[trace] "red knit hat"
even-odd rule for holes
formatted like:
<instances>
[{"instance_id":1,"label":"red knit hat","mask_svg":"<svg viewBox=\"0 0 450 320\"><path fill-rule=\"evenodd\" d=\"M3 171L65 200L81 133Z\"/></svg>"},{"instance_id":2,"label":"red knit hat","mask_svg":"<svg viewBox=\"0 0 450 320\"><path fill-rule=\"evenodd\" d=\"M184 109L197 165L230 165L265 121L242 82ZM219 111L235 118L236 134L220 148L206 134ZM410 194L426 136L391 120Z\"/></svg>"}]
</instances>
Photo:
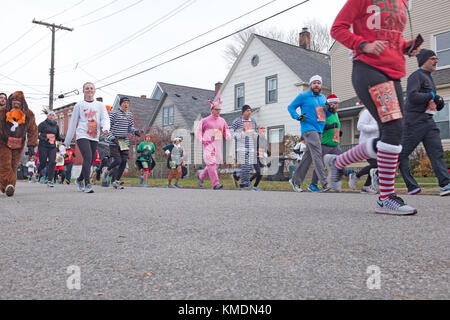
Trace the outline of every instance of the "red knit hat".
<instances>
[{"instance_id":1,"label":"red knit hat","mask_svg":"<svg viewBox=\"0 0 450 320\"><path fill-rule=\"evenodd\" d=\"M327 102L330 103L339 103L340 101L340 99L334 94L332 94L327 97Z\"/></svg>"}]
</instances>

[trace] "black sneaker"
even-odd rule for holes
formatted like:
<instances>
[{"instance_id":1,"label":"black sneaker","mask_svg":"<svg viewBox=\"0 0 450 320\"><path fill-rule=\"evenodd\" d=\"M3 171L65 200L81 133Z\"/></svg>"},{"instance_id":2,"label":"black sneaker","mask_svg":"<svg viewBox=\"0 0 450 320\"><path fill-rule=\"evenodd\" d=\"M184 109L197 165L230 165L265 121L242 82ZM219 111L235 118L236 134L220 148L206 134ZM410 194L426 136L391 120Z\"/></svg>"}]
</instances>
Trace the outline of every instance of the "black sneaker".
<instances>
[{"instance_id":1,"label":"black sneaker","mask_svg":"<svg viewBox=\"0 0 450 320\"><path fill-rule=\"evenodd\" d=\"M94 193L94 192L93 188L91 184L86 184L84 191L86 193Z\"/></svg>"},{"instance_id":2,"label":"black sneaker","mask_svg":"<svg viewBox=\"0 0 450 320\"><path fill-rule=\"evenodd\" d=\"M219 185L213 186L215 187L212 189L217 190L223 189L223 185L221 184L217 184Z\"/></svg>"}]
</instances>

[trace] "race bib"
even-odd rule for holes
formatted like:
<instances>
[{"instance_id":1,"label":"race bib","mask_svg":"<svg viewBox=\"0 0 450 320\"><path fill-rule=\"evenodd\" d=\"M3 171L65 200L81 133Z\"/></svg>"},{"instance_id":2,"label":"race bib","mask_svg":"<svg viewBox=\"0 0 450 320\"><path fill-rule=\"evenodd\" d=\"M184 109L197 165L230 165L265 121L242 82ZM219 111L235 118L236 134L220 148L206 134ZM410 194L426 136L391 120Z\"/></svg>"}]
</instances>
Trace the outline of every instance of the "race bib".
<instances>
[{"instance_id":1,"label":"race bib","mask_svg":"<svg viewBox=\"0 0 450 320\"><path fill-rule=\"evenodd\" d=\"M437 112L437 107L435 102L433 101L435 100L430 100L430 101L427 107L426 112L428 114L435 115Z\"/></svg>"},{"instance_id":2,"label":"race bib","mask_svg":"<svg viewBox=\"0 0 450 320\"><path fill-rule=\"evenodd\" d=\"M403 118L399 102L397 96L394 83L393 81L389 81L372 87L369 90L372 99L376 106L381 122L385 123Z\"/></svg>"},{"instance_id":3,"label":"race bib","mask_svg":"<svg viewBox=\"0 0 450 320\"><path fill-rule=\"evenodd\" d=\"M334 129L333 142L338 143L340 143L340 129L336 128Z\"/></svg>"},{"instance_id":4,"label":"race bib","mask_svg":"<svg viewBox=\"0 0 450 320\"><path fill-rule=\"evenodd\" d=\"M214 134L215 140L221 140L223 136L222 129L214 129Z\"/></svg>"},{"instance_id":5,"label":"race bib","mask_svg":"<svg viewBox=\"0 0 450 320\"><path fill-rule=\"evenodd\" d=\"M14 150L19 149L22 147L22 138L18 138L10 137L9 136L7 145L10 149Z\"/></svg>"},{"instance_id":6,"label":"race bib","mask_svg":"<svg viewBox=\"0 0 450 320\"><path fill-rule=\"evenodd\" d=\"M258 151L258 157L260 158L264 158L265 154L265 149L263 148L259 148Z\"/></svg>"},{"instance_id":7,"label":"race bib","mask_svg":"<svg viewBox=\"0 0 450 320\"><path fill-rule=\"evenodd\" d=\"M254 131L253 127L253 123L250 121L247 121L243 122L244 131L245 133Z\"/></svg>"},{"instance_id":8,"label":"race bib","mask_svg":"<svg viewBox=\"0 0 450 320\"><path fill-rule=\"evenodd\" d=\"M55 134L50 134L49 132L46 136L46 137L48 140L49 144L55 144L55 139L56 141Z\"/></svg>"},{"instance_id":9,"label":"race bib","mask_svg":"<svg viewBox=\"0 0 450 320\"><path fill-rule=\"evenodd\" d=\"M128 151L129 149L129 147L126 139L118 139L118 145L120 150L123 151Z\"/></svg>"},{"instance_id":10,"label":"race bib","mask_svg":"<svg viewBox=\"0 0 450 320\"><path fill-rule=\"evenodd\" d=\"M324 107L316 107L317 121L320 122L325 122L326 120L326 108Z\"/></svg>"},{"instance_id":11,"label":"race bib","mask_svg":"<svg viewBox=\"0 0 450 320\"><path fill-rule=\"evenodd\" d=\"M88 128L87 135L88 135L93 138L97 138L98 136L98 124L96 120L92 120L88 122Z\"/></svg>"}]
</instances>

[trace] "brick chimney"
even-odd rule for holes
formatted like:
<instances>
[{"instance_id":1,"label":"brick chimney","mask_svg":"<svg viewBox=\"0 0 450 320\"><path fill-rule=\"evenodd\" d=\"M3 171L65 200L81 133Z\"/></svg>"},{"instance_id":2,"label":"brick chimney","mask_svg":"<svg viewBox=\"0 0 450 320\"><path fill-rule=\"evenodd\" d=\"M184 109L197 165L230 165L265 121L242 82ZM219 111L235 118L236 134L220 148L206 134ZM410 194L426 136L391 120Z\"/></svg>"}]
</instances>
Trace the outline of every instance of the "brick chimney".
<instances>
[{"instance_id":1,"label":"brick chimney","mask_svg":"<svg viewBox=\"0 0 450 320\"><path fill-rule=\"evenodd\" d=\"M148 97L145 95L141 95L141 98L146 99Z\"/></svg>"},{"instance_id":2,"label":"brick chimney","mask_svg":"<svg viewBox=\"0 0 450 320\"><path fill-rule=\"evenodd\" d=\"M299 46L305 49L310 50L311 40L311 35L307 27L304 27L299 35Z\"/></svg>"},{"instance_id":3,"label":"brick chimney","mask_svg":"<svg viewBox=\"0 0 450 320\"><path fill-rule=\"evenodd\" d=\"M217 95L217 94L220 90L223 84L224 83L218 82L215 84L215 95Z\"/></svg>"}]
</instances>

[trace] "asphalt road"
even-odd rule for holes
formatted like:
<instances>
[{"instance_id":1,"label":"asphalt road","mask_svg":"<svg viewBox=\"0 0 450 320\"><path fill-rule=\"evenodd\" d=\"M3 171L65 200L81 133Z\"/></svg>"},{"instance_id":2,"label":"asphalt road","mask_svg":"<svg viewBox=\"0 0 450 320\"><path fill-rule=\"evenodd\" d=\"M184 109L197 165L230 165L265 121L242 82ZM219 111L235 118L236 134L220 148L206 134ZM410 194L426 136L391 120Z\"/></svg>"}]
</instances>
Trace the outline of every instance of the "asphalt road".
<instances>
[{"instance_id":1,"label":"asphalt road","mask_svg":"<svg viewBox=\"0 0 450 320\"><path fill-rule=\"evenodd\" d=\"M210 299L242 300L279 299L299 300L308 299L450 299L449 278L450 197L426 196L403 197L419 210L419 214L412 217L381 216L373 213L376 197L357 194L320 194L285 192L263 192L126 188L117 190L95 187L95 194L78 193L73 186L56 186L53 190L42 185L19 183L15 197L10 198L0 195L0 299L177 299L197 300ZM74 273L67 273L70 266L77 266Z\"/></svg>"}]
</instances>

